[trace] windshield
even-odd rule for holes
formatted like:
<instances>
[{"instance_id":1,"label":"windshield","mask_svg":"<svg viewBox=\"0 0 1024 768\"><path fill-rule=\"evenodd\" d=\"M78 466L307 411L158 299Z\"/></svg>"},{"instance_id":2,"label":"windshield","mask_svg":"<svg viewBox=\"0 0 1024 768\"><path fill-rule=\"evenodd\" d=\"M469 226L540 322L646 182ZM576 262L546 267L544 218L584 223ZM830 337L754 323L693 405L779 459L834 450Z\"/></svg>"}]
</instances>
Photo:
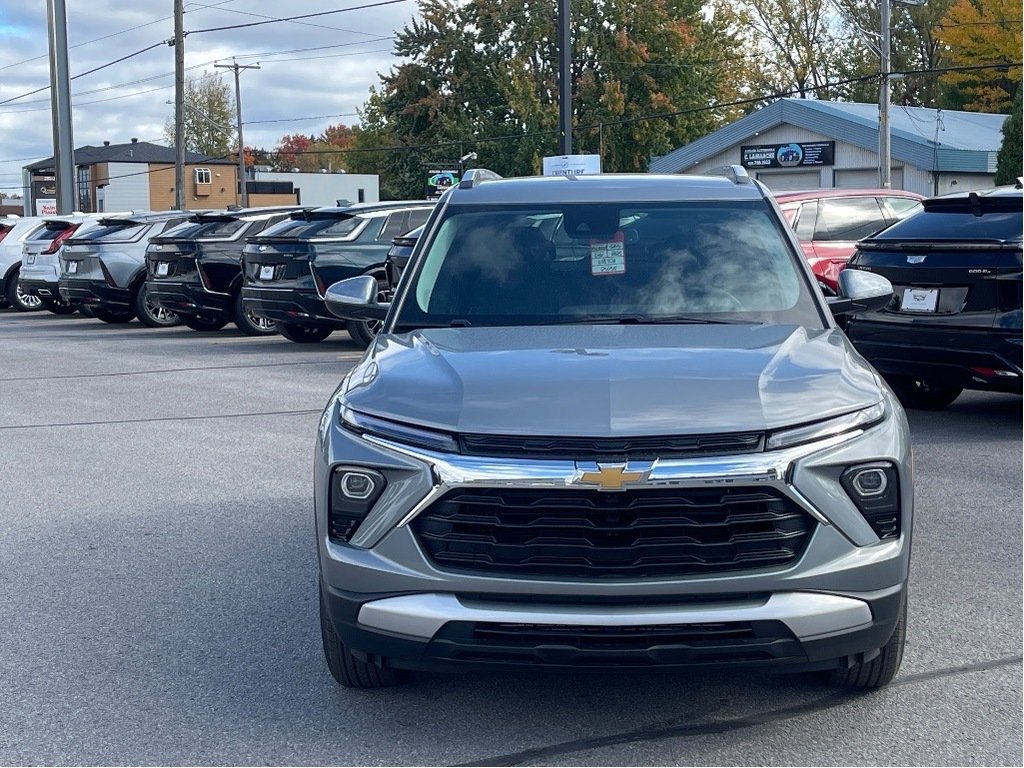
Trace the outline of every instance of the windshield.
<instances>
[{"instance_id":1,"label":"windshield","mask_svg":"<svg viewBox=\"0 0 1024 768\"><path fill-rule=\"evenodd\" d=\"M797 259L769 208L762 202L716 202L710 203L582 204L488 207L452 206L418 265L396 316L395 331L440 325L533 325L581 322L731 322L795 324L823 328L822 318Z\"/></svg>"},{"instance_id":2,"label":"windshield","mask_svg":"<svg viewBox=\"0 0 1024 768\"><path fill-rule=\"evenodd\" d=\"M201 219L197 221L188 221L174 227L163 234L159 239L186 239L190 240L203 239L230 239L248 223L243 220L231 218L223 219Z\"/></svg>"}]
</instances>

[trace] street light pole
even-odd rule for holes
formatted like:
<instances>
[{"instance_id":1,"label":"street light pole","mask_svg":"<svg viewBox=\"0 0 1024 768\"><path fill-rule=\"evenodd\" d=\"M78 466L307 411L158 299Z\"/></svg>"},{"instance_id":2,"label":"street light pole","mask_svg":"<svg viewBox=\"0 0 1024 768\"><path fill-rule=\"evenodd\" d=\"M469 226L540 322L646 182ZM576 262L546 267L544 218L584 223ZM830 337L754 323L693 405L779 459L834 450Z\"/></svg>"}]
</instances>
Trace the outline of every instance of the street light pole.
<instances>
[{"instance_id":1,"label":"street light pole","mask_svg":"<svg viewBox=\"0 0 1024 768\"><path fill-rule=\"evenodd\" d=\"M890 0L880 0L881 8L881 39L880 54L881 62L879 101L879 186L884 189L891 189L890 104L890 90L889 85L891 61L890 50L891 33L890 29L891 19Z\"/></svg>"},{"instance_id":2,"label":"street light pole","mask_svg":"<svg viewBox=\"0 0 1024 768\"><path fill-rule=\"evenodd\" d=\"M571 57L572 51L570 21L570 0L558 0L558 37L559 59L559 155L572 155L572 97L571 88L572 82Z\"/></svg>"},{"instance_id":3,"label":"street light pole","mask_svg":"<svg viewBox=\"0 0 1024 768\"><path fill-rule=\"evenodd\" d=\"M260 64L241 65L234 61L231 65L214 64L215 68L234 69L236 110L237 118L238 156L239 187L240 193L239 200L242 207L248 207L248 197L245 176L245 154L243 137L242 114L240 91L240 69L261 69Z\"/></svg>"},{"instance_id":4,"label":"street light pole","mask_svg":"<svg viewBox=\"0 0 1024 768\"><path fill-rule=\"evenodd\" d=\"M184 171L186 153L184 119L184 65L185 61L184 50L184 0L174 0L174 21L175 85L175 164L174 181L175 196L174 209L185 210L186 206Z\"/></svg>"},{"instance_id":5,"label":"street light pole","mask_svg":"<svg viewBox=\"0 0 1024 768\"><path fill-rule=\"evenodd\" d=\"M54 148L54 166L57 195L57 213L70 215L75 209L75 183L73 138L70 93L66 14L65 0L48 0L47 8L49 33L48 37L51 86L52 132Z\"/></svg>"}]
</instances>

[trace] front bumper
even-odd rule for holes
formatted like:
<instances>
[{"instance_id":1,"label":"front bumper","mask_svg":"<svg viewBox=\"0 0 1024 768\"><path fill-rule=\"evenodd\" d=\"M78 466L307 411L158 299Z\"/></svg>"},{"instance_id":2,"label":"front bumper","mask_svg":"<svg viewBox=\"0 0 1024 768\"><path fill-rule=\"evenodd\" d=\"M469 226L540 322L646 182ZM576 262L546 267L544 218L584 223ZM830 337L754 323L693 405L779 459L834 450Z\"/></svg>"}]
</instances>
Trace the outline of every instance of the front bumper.
<instances>
[{"instance_id":1,"label":"front bumper","mask_svg":"<svg viewBox=\"0 0 1024 768\"><path fill-rule=\"evenodd\" d=\"M1023 380L1021 335L1019 330L1007 331L995 329L929 328L903 323L888 323L854 318L846 330L857 350L884 376L908 377L943 386L1021 393Z\"/></svg>"},{"instance_id":2,"label":"front bumper","mask_svg":"<svg viewBox=\"0 0 1024 768\"><path fill-rule=\"evenodd\" d=\"M807 544L795 561L779 566L662 577L582 578L473 572L442 567L430 559L410 522L452 488L566 487L577 466L571 461L497 459L432 453L352 433L338 427L339 403L331 402L322 419L315 466L315 503L324 609L343 643L358 653L399 666L442 669L468 665L522 663L560 666L676 665L722 663L765 664L774 667L833 667L873 653L889 639L901 612L908 577L913 510L913 493L906 423L900 404L886 391L887 421L871 429L786 450L655 462L646 482L653 486L697 488L747 486L770 488L794 501L816 521ZM900 475L901 536L881 541L842 488L839 479L845 466L879 460L891 461ZM385 492L347 544L329 539L327 510L329 473L339 465L373 467L389 479ZM634 653L597 653L598 648L573 646L572 638L524 646L521 638L507 646L479 648L478 634L493 635L491 625L522 628L528 634L543 637L577 626L584 637L616 628L653 636L650 647ZM752 633L746 641L718 649L711 638L697 638L696 645L665 650L658 640L668 629L680 627L698 635L707 627ZM615 651L619 638L606 646Z\"/></svg>"},{"instance_id":3,"label":"front bumper","mask_svg":"<svg viewBox=\"0 0 1024 768\"><path fill-rule=\"evenodd\" d=\"M243 286L242 291L243 306L254 315L278 322L324 327L340 330L345 328L346 323L330 313L323 298L314 292L289 288L272 288Z\"/></svg>"},{"instance_id":4,"label":"front bumper","mask_svg":"<svg viewBox=\"0 0 1024 768\"><path fill-rule=\"evenodd\" d=\"M76 306L84 305L101 309L126 310L131 307L132 299L131 293L128 289L111 286L103 280L87 279L74 279L62 277L59 282L59 292L62 299Z\"/></svg>"}]
</instances>

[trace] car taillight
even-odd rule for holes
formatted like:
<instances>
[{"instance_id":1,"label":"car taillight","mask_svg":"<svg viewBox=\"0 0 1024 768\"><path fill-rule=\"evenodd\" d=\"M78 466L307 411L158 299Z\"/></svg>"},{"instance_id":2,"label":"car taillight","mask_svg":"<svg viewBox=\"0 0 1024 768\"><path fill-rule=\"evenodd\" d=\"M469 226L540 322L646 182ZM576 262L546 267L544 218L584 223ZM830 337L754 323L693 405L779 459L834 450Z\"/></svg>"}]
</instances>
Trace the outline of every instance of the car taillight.
<instances>
[{"instance_id":1,"label":"car taillight","mask_svg":"<svg viewBox=\"0 0 1024 768\"><path fill-rule=\"evenodd\" d=\"M112 287L117 287L116 282L107 268L104 263L100 259L99 264L104 277L106 284Z\"/></svg>"},{"instance_id":2,"label":"car taillight","mask_svg":"<svg viewBox=\"0 0 1024 768\"><path fill-rule=\"evenodd\" d=\"M6 227L4 228L0 228L0 241L2 241L11 230L13 228Z\"/></svg>"},{"instance_id":3,"label":"car taillight","mask_svg":"<svg viewBox=\"0 0 1024 768\"><path fill-rule=\"evenodd\" d=\"M62 231L52 240L50 244L41 254L47 255L56 253L60 248L62 243L72 235L77 229L79 225L72 225Z\"/></svg>"}]
</instances>

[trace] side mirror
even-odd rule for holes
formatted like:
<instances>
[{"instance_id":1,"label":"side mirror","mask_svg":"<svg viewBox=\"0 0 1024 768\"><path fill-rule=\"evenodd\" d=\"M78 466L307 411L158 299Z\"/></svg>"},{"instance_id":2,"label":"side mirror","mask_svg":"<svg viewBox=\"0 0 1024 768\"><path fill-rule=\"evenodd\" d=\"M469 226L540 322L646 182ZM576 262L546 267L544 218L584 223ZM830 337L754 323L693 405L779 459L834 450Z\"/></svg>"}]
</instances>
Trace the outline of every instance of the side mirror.
<instances>
[{"instance_id":1,"label":"side mirror","mask_svg":"<svg viewBox=\"0 0 1024 768\"><path fill-rule=\"evenodd\" d=\"M838 296L826 300L834 316L851 315L863 312L883 309L889 305L893 297L893 286L887 278L874 273L847 268L840 272L838 278Z\"/></svg>"},{"instance_id":2,"label":"side mirror","mask_svg":"<svg viewBox=\"0 0 1024 768\"><path fill-rule=\"evenodd\" d=\"M384 320L390 308L390 303L377 301L379 297L383 299L383 294L376 278L370 275L362 275L346 279L333 284L326 290L325 299L327 307L331 313L342 319L361 320Z\"/></svg>"}]
</instances>

